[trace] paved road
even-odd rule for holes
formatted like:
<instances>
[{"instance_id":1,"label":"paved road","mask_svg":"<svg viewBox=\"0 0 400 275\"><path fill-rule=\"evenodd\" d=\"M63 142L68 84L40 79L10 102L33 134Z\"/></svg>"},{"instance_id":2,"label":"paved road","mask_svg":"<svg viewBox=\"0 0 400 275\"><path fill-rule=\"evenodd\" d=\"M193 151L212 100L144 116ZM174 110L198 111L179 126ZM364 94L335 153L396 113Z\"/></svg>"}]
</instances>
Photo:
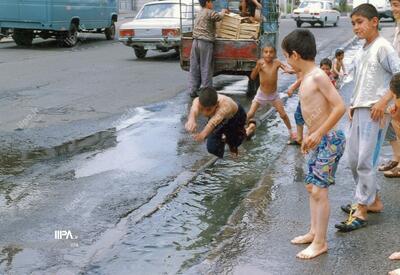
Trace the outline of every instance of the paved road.
<instances>
[{"instance_id":1,"label":"paved road","mask_svg":"<svg viewBox=\"0 0 400 275\"><path fill-rule=\"evenodd\" d=\"M188 74L180 69L179 62L173 52L162 54L153 51L146 60L138 60L134 57L133 50L117 42L105 41L103 35L83 34L81 43L73 49L58 48L53 40L45 41L37 40L31 48L19 48L13 43L0 43L0 68L4 73L0 77L1 86L0 93L0 129L2 144L11 143L19 147L26 147L38 145L44 147L54 146L107 129L113 121L133 107L142 106L172 98L187 87ZM321 54L327 55L352 37L348 18L342 18L338 28L309 28L316 35ZM283 19L280 26L280 40L296 26L293 20Z\"/></svg>"},{"instance_id":2,"label":"paved road","mask_svg":"<svg viewBox=\"0 0 400 275\"><path fill-rule=\"evenodd\" d=\"M193 171L207 160L204 145L195 144L181 127L190 102L185 92L187 75L181 72L178 62L172 54L154 54L144 61L138 61L133 56L132 50L115 42L104 41L102 36L90 36L75 49L59 49L52 41L36 43L32 49L18 49L11 43L0 43L0 65L8 74L1 76L5 87L0 94L2 125L2 139L21 140L10 154L2 154L0 194L0 273L21 274L76 274L80 271L89 274L171 274L200 269L213 273L219 270L251 273L259 267L280 269L285 262L279 262L282 255L292 264L292 248L271 240L286 232L275 228L288 227L288 222L296 221L297 213L281 209L306 209L301 183L301 158L294 149L285 147L286 133L279 119L273 118L259 128L255 141L242 146L243 157L239 160L226 159L199 174L188 187L183 187L177 196L168 196L175 188L193 176ZM319 51L318 60L331 54L353 36L348 20L343 19L338 28L310 28L316 35ZM244 95L246 81L235 78L221 77L217 80L219 90L232 94L248 108L249 101ZM263 252L266 240L270 240L272 250L283 249L270 265L247 251ZM78 240L54 240L54 230L69 230ZM296 27L292 20L282 20L280 38ZM284 90L292 78L282 74L279 91ZM20 151L23 144L46 147L33 151ZM142 219L148 211L168 201L151 217ZM285 197L286 192L273 182L286 184L293 195ZM288 111L293 112L296 105L296 97L288 101ZM298 275L297 270L308 272L308 268L295 266L288 271ZM225 241L239 245L224 252ZM292 176L298 184L298 189L291 188ZM294 223L303 229L306 225L304 220ZM257 188L260 177L264 174L262 182L268 183ZM243 234L249 238L229 239ZM15 125L29 128L15 131ZM296 173L286 173L294 165ZM321 274L321 269L315 268L315 274ZM91 134L87 139L76 139ZM296 216L284 216L286 212ZM250 207L243 207L249 201Z\"/></svg>"}]
</instances>

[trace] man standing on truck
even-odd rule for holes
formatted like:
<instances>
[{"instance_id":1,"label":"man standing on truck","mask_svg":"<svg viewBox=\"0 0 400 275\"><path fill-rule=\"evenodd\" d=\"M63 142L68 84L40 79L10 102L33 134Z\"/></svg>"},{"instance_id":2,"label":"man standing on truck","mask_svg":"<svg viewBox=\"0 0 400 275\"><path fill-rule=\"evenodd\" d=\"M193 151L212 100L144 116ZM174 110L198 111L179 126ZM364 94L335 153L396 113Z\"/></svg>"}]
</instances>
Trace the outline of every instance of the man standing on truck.
<instances>
[{"instance_id":1,"label":"man standing on truck","mask_svg":"<svg viewBox=\"0 0 400 275\"><path fill-rule=\"evenodd\" d=\"M216 30L216 22L221 21L227 10L223 9L220 13L213 11L213 4L211 0L199 0L200 5L202 8L195 20L193 31L193 39L191 51L190 62L190 96L193 98L197 97L200 86L205 87L212 87L213 67L213 52Z\"/></svg>"}]
</instances>

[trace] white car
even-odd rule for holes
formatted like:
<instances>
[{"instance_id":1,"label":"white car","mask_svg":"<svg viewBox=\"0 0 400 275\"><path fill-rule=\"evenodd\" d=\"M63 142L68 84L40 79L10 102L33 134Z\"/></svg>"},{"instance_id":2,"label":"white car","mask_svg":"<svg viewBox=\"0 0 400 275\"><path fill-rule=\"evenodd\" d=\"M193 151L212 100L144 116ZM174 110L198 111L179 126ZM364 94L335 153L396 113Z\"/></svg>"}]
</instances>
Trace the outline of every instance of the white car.
<instances>
[{"instance_id":1,"label":"white car","mask_svg":"<svg viewBox=\"0 0 400 275\"><path fill-rule=\"evenodd\" d=\"M179 49L181 32L180 27L181 15L182 13L182 28L184 33L192 31L192 18L200 9L200 5L195 5L193 11L192 0L167 0L163 1L150 2L144 5L133 21L121 25L119 32L119 40L127 46L133 47L136 57L141 59L145 57L148 50L158 50L162 52L166 52L172 49L179 53Z\"/></svg>"},{"instance_id":2,"label":"white car","mask_svg":"<svg viewBox=\"0 0 400 275\"><path fill-rule=\"evenodd\" d=\"M333 3L328 1L316 1L310 0L312 1L305 1L301 2L298 8L293 11L292 18L296 21L297 27L301 27L302 23L306 22L311 24L311 26L318 24L323 27L328 24L331 24L336 27L338 23L340 17L340 13L336 10L333 9Z\"/></svg>"}]
</instances>

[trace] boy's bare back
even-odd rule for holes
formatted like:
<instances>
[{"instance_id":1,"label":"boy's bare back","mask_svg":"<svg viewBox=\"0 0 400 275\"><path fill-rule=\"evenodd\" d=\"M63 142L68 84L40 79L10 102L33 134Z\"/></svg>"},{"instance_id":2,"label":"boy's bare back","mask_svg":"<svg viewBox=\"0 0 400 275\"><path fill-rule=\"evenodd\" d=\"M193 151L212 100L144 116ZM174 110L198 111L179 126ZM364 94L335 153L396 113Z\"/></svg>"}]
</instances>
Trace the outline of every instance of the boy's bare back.
<instances>
[{"instance_id":1,"label":"boy's bare back","mask_svg":"<svg viewBox=\"0 0 400 275\"><path fill-rule=\"evenodd\" d=\"M340 96L328 77L325 72L316 67L313 70L304 76L300 86L300 93L299 93L302 109L302 113L310 134L320 128L323 123L327 120L332 110L332 106L329 102L341 102Z\"/></svg>"}]
</instances>

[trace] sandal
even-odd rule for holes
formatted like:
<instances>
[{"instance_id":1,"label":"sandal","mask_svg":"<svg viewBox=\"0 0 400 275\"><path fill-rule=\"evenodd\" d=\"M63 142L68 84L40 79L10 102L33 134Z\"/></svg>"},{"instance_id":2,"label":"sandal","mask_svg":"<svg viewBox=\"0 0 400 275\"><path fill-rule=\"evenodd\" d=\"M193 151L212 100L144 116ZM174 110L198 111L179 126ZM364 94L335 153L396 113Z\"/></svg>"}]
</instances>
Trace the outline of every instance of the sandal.
<instances>
[{"instance_id":1,"label":"sandal","mask_svg":"<svg viewBox=\"0 0 400 275\"><path fill-rule=\"evenodd\" d=\"M363 228L367 226L368 222L357 217L353 217L352 214L349 214L349 218L344 222L339 223L341 224L336 224L335 227L336 228L340 231L343 232L348 232Z\"/></svg>"},{"instance_id":2,"label":"sandal","mask_svg":"<svg viewBox=\"0 0 400 275\"><path fill-rule=\"evenodd\" d=\"M351 211L351 214L354 214L357 209L357 204L346 204L348 205L343 205L341 206L341 210L348 214L350 214Z\"/></svg>"},{"instance_id":3,"label":"sandal","mask_svg":"<svg viewBox=\"0 0 400 275\"><path fill-rule=\"evenodd\" d=\"M386 171L384 172L384 176L388 178L400 178L400 167L397 167L397 166L392 169L388 171Z\"/></svg>"},{"instance_id":4,"label":"sandal","mask_svg":"<svg viewBox=\"0 0 400 275\"><path fill-rule=\"evenodd\" d=\"M379 166L378 171L388 171L396 167L399 163L399 162L391 160Z\"/></svg>"},{"instance_id":5,"label":"sandal","mask_svg":"<svg viewBox=\"0 0 400 275\"><path fill-rule=\"evenodd\" d=\"M290 139L287 143L287 145L292 145L301 146L301 143L296 140L294 140Z\"/></svg>"}]
</instances>

